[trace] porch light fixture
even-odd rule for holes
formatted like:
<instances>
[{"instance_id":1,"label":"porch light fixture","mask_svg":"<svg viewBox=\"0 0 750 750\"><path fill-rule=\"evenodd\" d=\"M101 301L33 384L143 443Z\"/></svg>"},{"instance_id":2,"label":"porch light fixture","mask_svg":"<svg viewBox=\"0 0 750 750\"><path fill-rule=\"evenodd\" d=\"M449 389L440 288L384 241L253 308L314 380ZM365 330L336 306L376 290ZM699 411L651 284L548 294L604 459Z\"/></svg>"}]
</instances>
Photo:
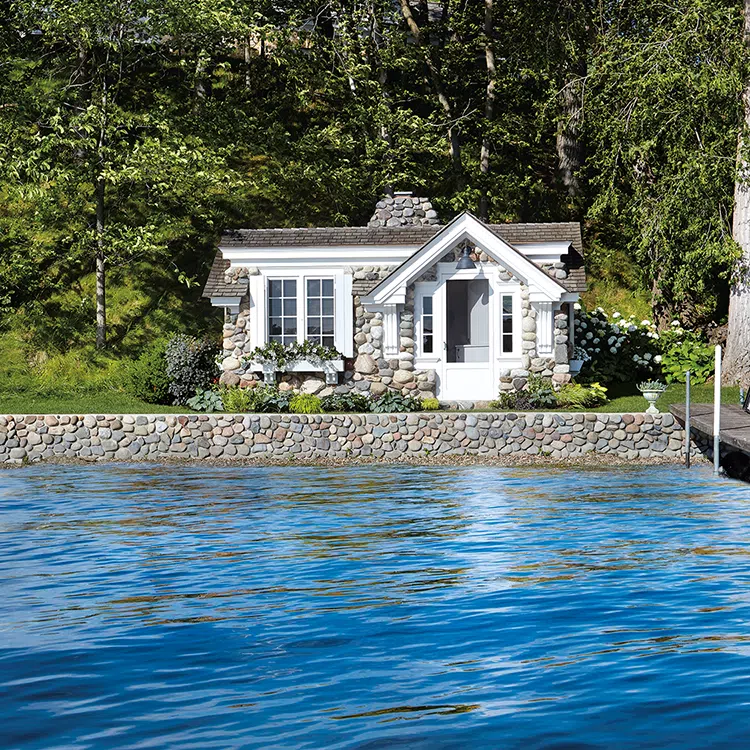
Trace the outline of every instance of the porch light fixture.
<instances>
[{"instance_id":1,"label":"porch light fixture","mask_svg":"<svg viewBox=\"0 0 750 750\"><path fill-rule=\"evenodd\" d=\"M463 250L462 254L456 265L456 270L466 270L475 269L476 267L475 263L471 258L471 251L469 247L465 246Z\"/></svg>"}]
</instances>

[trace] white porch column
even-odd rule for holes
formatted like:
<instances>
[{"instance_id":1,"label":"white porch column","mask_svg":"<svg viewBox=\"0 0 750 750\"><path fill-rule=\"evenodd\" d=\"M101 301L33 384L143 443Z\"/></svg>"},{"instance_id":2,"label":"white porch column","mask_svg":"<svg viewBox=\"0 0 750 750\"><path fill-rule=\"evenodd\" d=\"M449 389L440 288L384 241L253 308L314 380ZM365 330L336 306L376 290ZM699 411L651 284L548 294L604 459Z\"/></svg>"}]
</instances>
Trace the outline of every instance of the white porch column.
<instances>
[{"instance_id":1,"label":"white porch column","mask_svg":"<svg viewBox=\"0 0 750 750\"><path fill-rule=\"evenodd\" d=\"M553 302L533 302L532 305L537 314L536 326L537 338L537 352L538 356L548 356L552 355L554 346L553 325Z\"/></svg>"},{"instance_id":2,"label":"white porch column","mask_svg":"<svg viewBox=\"0 0 750 750\"><path fill-rule=\"evenodd\" d=\"M383 353L385 358L393 358L398 356L400 349L398 312L398 306L395 304L387 304L383 306L383 317L384 339Z\"/></svg>"}]
</instances>

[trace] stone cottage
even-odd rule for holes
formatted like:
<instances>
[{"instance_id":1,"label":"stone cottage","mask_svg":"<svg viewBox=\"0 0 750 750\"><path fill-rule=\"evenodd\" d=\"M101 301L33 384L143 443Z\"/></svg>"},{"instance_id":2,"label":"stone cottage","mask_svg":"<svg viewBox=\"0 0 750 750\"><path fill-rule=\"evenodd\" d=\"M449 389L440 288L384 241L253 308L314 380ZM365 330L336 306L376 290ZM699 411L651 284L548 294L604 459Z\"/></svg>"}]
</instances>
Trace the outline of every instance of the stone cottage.
<instances>
[{"instance_id":1,"label":"stone cottage","mask_svg":"<svg viewBox=\"0 0 750 750\"><path fill-rule=\"evenodd\" d=\"M485 401L496 397L500 390L524 389L529 373L539 373L559 384L569 381L572 354L574 305L586 285L579 223L516 224L485 224L466 211L442 226L429 200L405 192L380 200L367 227L236 230L224 232L203 295L225 310L222 383L251 386L261 378L321 395L355 389L378 395L389 389L449 401ZM273 340L285 344L307 340L337 349L341 356L330 361L289 361L279 374L247 357L255 348Z\"/></svg>"}]
</instances>

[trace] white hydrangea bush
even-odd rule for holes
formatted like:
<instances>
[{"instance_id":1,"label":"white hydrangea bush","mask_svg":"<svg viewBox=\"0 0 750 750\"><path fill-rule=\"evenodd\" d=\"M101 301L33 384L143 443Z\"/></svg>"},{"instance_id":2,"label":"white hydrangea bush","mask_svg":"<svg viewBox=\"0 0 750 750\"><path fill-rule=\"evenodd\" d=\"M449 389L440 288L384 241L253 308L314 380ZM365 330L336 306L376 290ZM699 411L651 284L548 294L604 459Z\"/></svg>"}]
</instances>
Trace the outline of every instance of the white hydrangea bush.
<instances>
[{"instance_id":1,"label":"white hydrangea bush","mask_svg":"<svg viewBox=\"0 0 750 750\"><path fill-rule=\"evenodd\" d=\"M601 306L589 312L576 304L575 323L575 356L584 362L581 373L582 377L601 380L607 382L627 382L659 374L661 358L660 336L654 323L649 320L638 320L632 315L626 318L618 312L607 314Z\"/></svg>"}]
</instances>

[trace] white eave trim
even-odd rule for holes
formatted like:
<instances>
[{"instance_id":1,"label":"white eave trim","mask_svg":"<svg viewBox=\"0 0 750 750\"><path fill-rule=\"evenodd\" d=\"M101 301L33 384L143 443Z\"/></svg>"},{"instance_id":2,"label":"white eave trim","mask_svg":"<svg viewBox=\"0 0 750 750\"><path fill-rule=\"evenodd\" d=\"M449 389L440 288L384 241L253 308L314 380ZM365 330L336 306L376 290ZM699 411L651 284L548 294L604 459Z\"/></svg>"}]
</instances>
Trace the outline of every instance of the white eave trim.
<instances>
[{"instance_id":1,"label":"white eave trim","mask_svg":"<svg viewBox=\"0 0 750 750\"><path fill-rule=\"evenodd\" d=\"M224 307L232 309L233 312L238 312L241 300L241 296L213 296L209 298L213 307Z\"/></svg>"},{"instance_id":2,"label":"white eave trim","mask_svg":"<svg viewBox=\"0 0 750 750\"><path fill-rule=\"evenodd\" d=\"M398 265L408 258L418 249L420 245L350 245L344 246L258 247L219 247L224 258L230 261L231 267L255 267L262 269L267 267L316 265L317 266L354 266L377 265L383 266Z\"/></svg>"},{"instance_id":3,"label":"white eave trim","mask_svg":"<svg viewBox=\"0 0 750 750\"><path fill-rule=\"evenodd\" d=\"M396 302L403 302L407 285L427 268L439 260L447 252L465 240L469 240L529 286L532 300L547 301L559 301L568 291L525 255L497 235L470 213L464 212L445 227L407 260L367 296L362 298L362 303L368 305L379 305Z\"/></svg>"}]
</instances>

